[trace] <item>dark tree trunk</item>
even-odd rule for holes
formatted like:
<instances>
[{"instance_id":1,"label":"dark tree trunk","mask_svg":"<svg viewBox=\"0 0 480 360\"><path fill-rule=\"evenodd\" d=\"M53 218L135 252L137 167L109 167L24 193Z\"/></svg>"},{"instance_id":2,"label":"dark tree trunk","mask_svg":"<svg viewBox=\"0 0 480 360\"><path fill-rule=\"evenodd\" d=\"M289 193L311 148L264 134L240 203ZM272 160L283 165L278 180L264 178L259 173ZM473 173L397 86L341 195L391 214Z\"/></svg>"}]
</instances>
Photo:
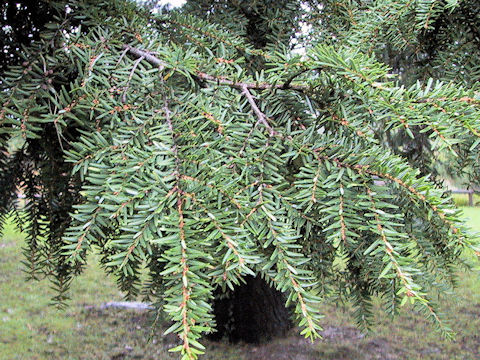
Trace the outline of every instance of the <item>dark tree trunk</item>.
<instances>
[{"instance_id":1,"label":"dark tree trunk","mask_svg":"<svg viewBox=\"0 0 480 360\"><path fill-rule=\"evenodd\" d=\"M225 294L220 290L217 292L214 304L214 313L217 324L217 331L209 337L214 340L219 340L223 338L228 338L231 342L243 341L249 343L257 343L266 341L278 336L284 336L292 326L290 318L290 311L285 306L285 298L282 293L272 288L262 278L250 276L246 278L246 283L236 287L234 291L229 291Z\"/></svg>"}]
</instances>

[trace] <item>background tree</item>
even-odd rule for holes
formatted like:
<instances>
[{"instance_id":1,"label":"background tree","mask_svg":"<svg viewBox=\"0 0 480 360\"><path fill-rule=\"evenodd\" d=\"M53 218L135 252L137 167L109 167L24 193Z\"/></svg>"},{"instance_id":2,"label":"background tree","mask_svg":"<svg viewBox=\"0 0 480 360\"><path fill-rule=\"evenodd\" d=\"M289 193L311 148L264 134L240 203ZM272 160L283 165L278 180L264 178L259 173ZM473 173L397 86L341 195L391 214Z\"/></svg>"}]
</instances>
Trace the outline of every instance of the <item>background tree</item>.
<instances>
[{"instance_id":1,"label":"background tree","mask_svg":"<svg viewBox=\"0 0 480 360\"><path fill-rule=\"evenodd\" d=\"M23 50L21 61L4 72L2 80L0 123L0 224L13 211L27 234L26 265L32 278L49 277L58 291L56 302L64 303L70 282L83 269L88 252L96 247L106 271L115 275L119 286L130 298L141 293L165 311L173 323L168 332L176 332L183 341L177 349L189 360L203 351L198 339L215 328L215 321L228 325L222 305L214 311L211 304L228 290L242 289L242 282L264 282L284 294L304 335L315 337L320 327L321 300L338 297L354 302L358 324L368 327L372 296L381 296L385 310L394 315L401 304L410 301L446 334L451 332L436 309L434 299L454 286L456 268L467 265L462 254L466 249L478 253L478 243L468 235L447 192L428 179L429 165L418 170L419 163L394 154L384 139L384 131L398 131L425 144L432 154L450 152L459 169L476 164L480 132L476 83L415 82L407 73L430 74L413 68L389 67L378 61L408 58L418 44L428 44L429 32L437 30L437 59L459 41L435 28L449 30L440 20L453 11L459 21L467 17L459 10L470 3L421 1L341 2L206 1L186 3L186 9L154 15L130 2L83 0L49 3L55 14L38 39ZM254 335L268 337L278 325L288 325L285 315L274 317L264 310L266 325ZM254 294L258 308L274 308L273 292ZM23 187L27 204L21 212L16 203L15 186ZM23 138L23 146L16 152L7 151L11 138ZM233 294L241 306L251 289ZM234 323L236 329L246 329L248 318ZM430 57L431 68L448 78ZM290 51L293 46L303 45L305 54ZM142 281L143 268L149 278Z\"/></svg>"}]
</instances>

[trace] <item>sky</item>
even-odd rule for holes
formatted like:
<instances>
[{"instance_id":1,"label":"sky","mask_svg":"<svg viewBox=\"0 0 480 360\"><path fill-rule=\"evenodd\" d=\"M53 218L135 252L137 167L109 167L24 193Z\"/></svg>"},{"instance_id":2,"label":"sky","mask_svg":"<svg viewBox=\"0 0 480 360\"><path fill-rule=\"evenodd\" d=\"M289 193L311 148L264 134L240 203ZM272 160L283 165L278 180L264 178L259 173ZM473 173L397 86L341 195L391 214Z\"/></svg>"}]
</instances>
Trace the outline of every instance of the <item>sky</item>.
<instances>
[{"instance_id":1,"label":"sky","mask_svg":"<svg viewBox=\"0 0 480 360\"><path fill-rule=\"evenodd\" d=\"M159 2L163 5L170 3L173 7L177 7L182 5L184 4L186 0L162 0Z\"/></svg>"}]
</instances>

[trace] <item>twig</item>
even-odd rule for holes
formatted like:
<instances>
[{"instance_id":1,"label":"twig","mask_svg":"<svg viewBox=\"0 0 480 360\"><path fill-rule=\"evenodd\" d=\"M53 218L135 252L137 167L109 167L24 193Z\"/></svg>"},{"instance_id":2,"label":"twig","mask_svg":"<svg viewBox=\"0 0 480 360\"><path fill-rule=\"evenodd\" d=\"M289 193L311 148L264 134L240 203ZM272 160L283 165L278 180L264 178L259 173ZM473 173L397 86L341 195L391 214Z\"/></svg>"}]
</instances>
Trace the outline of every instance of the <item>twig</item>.
<instances>
[{"instance_id":1,"label":"twig","mask_svg":"<svg viewBox=\"0 0 480 360\"><path fill-rule=\"evenodd\" d=\"M242 89L245 87L249 89L259 90L274 89L288 90L289 89L301 91L305 91L309 89L309 86L303 85L281 83L279 84L272 84L264 82L263 83L241 82L235 82L224 77L219 77L215 76L199 71L195 74L200 78L206 80L215 82L220 85L227 85L235 88Z\"/></svg>"},{"instance_id":2,"label":"twig","mask_svg":"<svg viewBox=\"0 0 480 360\"><path fill-rule=\"evenodd\" d=\"M166 66L167 64L156 57L150 53L146 51L135 48L128 45L123 45L123 48L129 52L137 57L142 57L152 64L158 66L162 71Z\"/></svg>"},{"instance_id":3,"label":"twig","mask_svg":"<svg viewBox=\"0 0 480 360\"><path fill-rule=\"evenodd\" d=\"M224 77L215 76L199 71L198 70L195 74L198 78L216 83L219 85L225 85L243 90L244 88L257 90L276 89L281 89L285 90L290 89L300 91L307 91L310 87L306 85L293 84L287 83L274 84L266 83L238 82L233 81ZM123 48L127 50L133 55L137 57L142 57L152 64L158 66L162 71L167 65L167 64L149 52L132 47L128 45L123 45Z\"/></svg>"},{"instance_id":4,"label":"twig","mask_svg":"<svg viewBox=\"0 0 480 360\"><path fill-rule=\"evenodd\" d=\"M287 89L291 86L291 82L297 77L308 71L310 71L310 69L304 69L300 71L299 71L288 78L286 82L283 84L282 89Z\"/></svg>"},{"instance_id":5,"label":"twig","mask_svg":"<svg viewBox=\"0 0 480 360\"><path fill-rule=\"evenodd\" d=\"M247 135L247 136L244 141L242 147L239 152L240 157L241 156L246 148L248 142L252 135L255 128L258 123L258 122L253 125L251 129Z\"/></svg>"},{"instance_id":6,"label":"twig","mask_svg":"<svg viewBox=\"0 0 480 360\"><path fill-rule=\"evenodd\" d=\"M169 104L166 92L164 92L163 97L164 106L163 109L165 113L166 122L171 133L172 141L172 151L174 155L175 159L175 167L176 187L175 187L178 191L180 183L180 160L178 156L178 150L177 145L175 141L175 134L173 125L171 117L171 112L169 108Z\"/></svg>"},{"instance_id":7,"label":"twig","mask_svg":"<svg viewBox=\"0 0 480 360\"><path fill-rule=\"evenodd\" d=\"M243 86L242 87L242 93L247 99L252 109L257 116L258 118L258 122L256 123L262 123L268 130L271 136L275 136L276 132L270 125L266 116L258 107L254 99L247 86L245 85Z\"/></svg>"},{"instance_id":8,"label":"twig","mask_svg":"<svg viewBox=\"0 0 480 360\"><path fill-rule=\"evenodd\" d=\"M130 73L129 77L122 96L122 101L125 105L126 102L126 99L127 91L129 87L130 83L136 69L139 64L144 58L143 56L139 58L135 61L135 62Z\"/></svg>"},{"instance_id":9,"label":"twig","mask_svg":"<svg viewBox=\"0 0 480 360\"><path fill-rule=\"evenodd\" d=\"M60 147L63 153L65 151L63 146L61 138L61 134L58 126L57 121L54 121L54 125L56 130L56 132Z\"/></svg>"},{"instance_id":10,"label":"twig","mask_svg":"<svg viewBox=\"0 0 480 360\"><path fill-rule=\"evenodd\" d=\"M118 66L123 58L129 50L129 48L125 48L124 46L124 50L118 60L116 66Z\"/></svg>"}]
</instances>

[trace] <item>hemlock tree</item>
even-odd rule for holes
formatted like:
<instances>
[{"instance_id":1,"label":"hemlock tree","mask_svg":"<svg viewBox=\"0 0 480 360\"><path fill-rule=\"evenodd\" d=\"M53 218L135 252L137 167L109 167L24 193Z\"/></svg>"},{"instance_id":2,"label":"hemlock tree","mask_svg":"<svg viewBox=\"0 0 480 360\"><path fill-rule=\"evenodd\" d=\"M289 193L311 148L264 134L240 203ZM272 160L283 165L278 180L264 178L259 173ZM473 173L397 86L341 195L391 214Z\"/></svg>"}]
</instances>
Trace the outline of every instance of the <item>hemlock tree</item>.
<instances>
[{"instance_id":1,"label":"hemlock tree","mask_svg":"<svg viewBox=\"0 0 480 360\"><path fill-rule=\"evenodd\" d=\"M471 179L477 179L480 136L479 97L475 90L476 23L459 26L479 7L472 1L188 1L184 9L155 15L126 0L46 2L47 11L58 14L41 30L40 39L25 46L18 61L2 74L0 98L0 224L13 213L27 235L25 252L26 268L32 278L50 277L58 293L55 299L60 305L67 300L69 283L83 270L88 252L95 248L101 254L104 270L115 275L119 286L129 296L143 295L158 304L158 314L164 310L173 324L167 331L177 333L183 342L176 349L184 359L195 359L203 350L198 338L216 328L216 320L221 334L253 341L288 329L288 312L278 302L282 293L305 337L316 337L320 328L323 299L340 298L354 302L357 323L365 328L371 322L371 297L380 296L385 310L393 315L408 300L447 335L451 333L433 300L451 290L458 267L468 265L462 255L466 250L479 254L478 242L469 236L448 193L425 174L430 170L389 145L384 133L403 134L429 148L430 154L450 154L458 169L469 169ZM264 321L263 327L249 328L248 315L228 317L232 308L247 310ZM26 204L21 210L16 202L17 185L25 192ZM11 138L23 139L23 146L16 151L8 151ZM149 279L140 281L144 267Z\"/></svg>"}]
</instances>

